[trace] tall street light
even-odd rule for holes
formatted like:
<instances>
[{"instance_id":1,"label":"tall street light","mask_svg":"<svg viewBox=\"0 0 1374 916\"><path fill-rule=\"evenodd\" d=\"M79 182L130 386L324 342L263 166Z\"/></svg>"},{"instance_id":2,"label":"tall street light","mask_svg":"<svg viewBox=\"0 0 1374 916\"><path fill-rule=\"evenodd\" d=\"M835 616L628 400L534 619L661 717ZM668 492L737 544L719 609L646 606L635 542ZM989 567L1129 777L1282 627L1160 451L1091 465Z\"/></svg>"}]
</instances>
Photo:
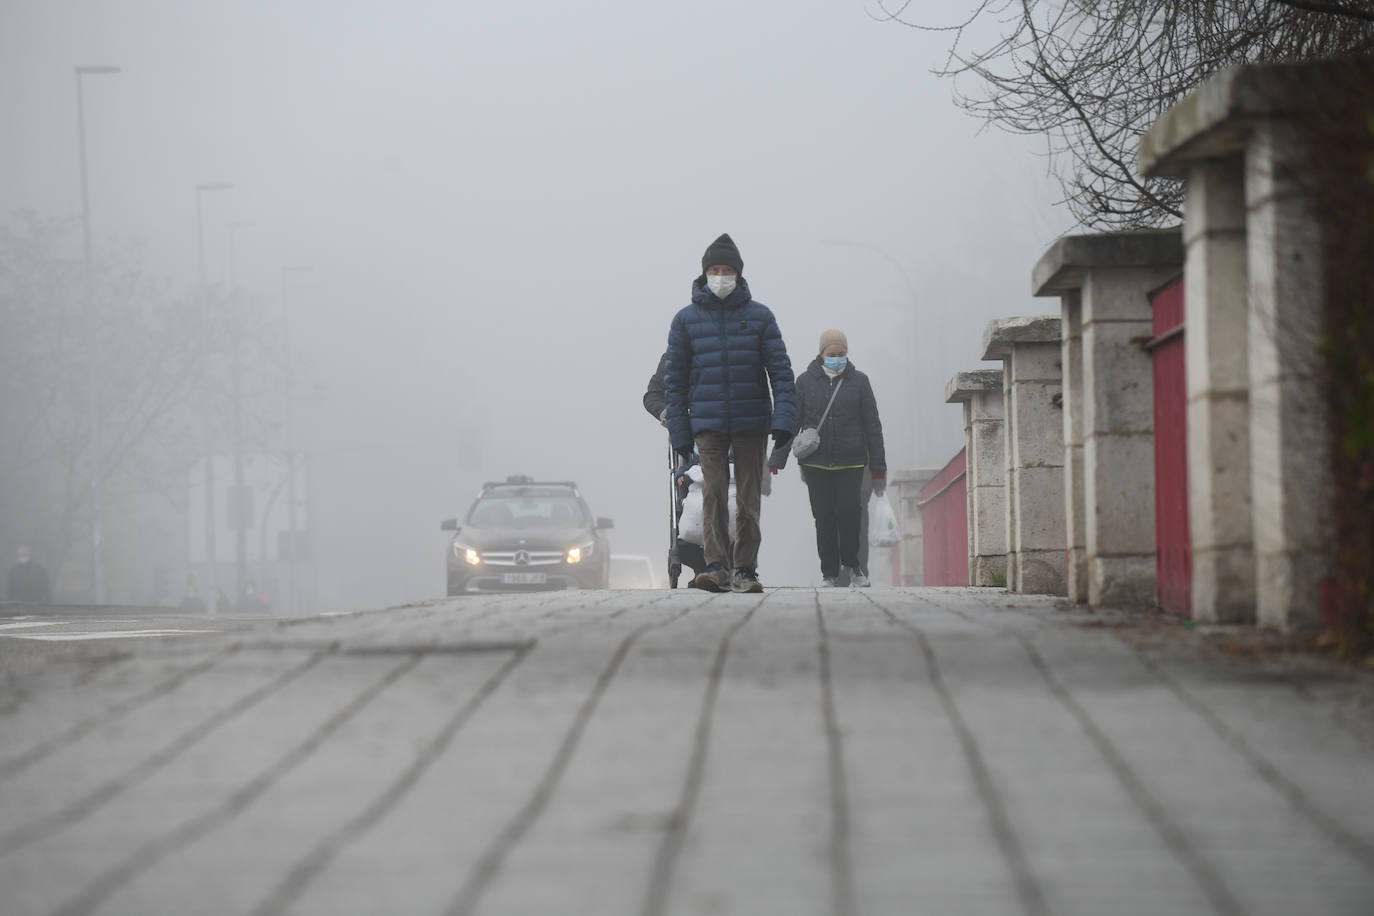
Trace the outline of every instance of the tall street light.
<instances>
[{"instance_id":1,"label":"tall street light","mask_svg":"<svg viewBox=\"0 0 1374 916\"><path fill-rule=\"evenodd\" d=\"M911 309L909 317L913 327L912 344L916 348L919 326L917 322L917 312L919 303L915 288L908 273L899 261L883 249L869 243L841 238L829 238L821 240L823 244L864 249L878 255L892 265L901 277L906 289ZM921 434L921 414L919 386L913 382L912 390L909 394L910 400L913 443L912 461L919 463L917 443ZM914 350L910 355L910 364L913 368L918 366ZM913 380L919 380L919 373L913 370Z\"/></svg>"},{"instance_id":2,"label":"tall street light","mask_svg":"<svg viewBox=\"0 0 1374 916\"><path fill-rule=\"evenodd\" d=\"M209 394L208 378L203 387L202 396L204 400L202 411L204 445L207 579L207 610L211 613L218 612L216 530L215 526L214 453L211 416L212 412ZM232 190L233 184L226 182L208 182L196 184L197 200L197 227L199 292L204 306L208 313L209 302L206 292L206 278L203 217L203 198L205 192ZM207 313L205 317L205 333L209 335L211 324ZM203 363L208 361L209 346Z\"/></svg>"},{"instance_id":3,"label":"tall street light","mask_svg":"<svg viewBox=\"0 0 1374 916\"><path fill-rule=\"evenodd\" d=\"M287 470L289 547L288 562L288 612L294 616L297 606L297 585L296 574L298 547L295 482L296 475L293 420L293 381L288 296L288 275L309 272L312 268L301 266L281 268L281 297L283 340L285 357L285 382L286 410L285 423Z\"/></svg>"},{"instance_id":4,"label":"tall street light","mask_svg":"<svg viewBox=\"0 0 1374 916\"><path fill-rule=\"evenodd\" d=\"M238 281L236 236L239 229L252 224L229 220L229 279L231 307L233 311L231 373L233 414L235 493L232 517L235 530L236 594L240 599L245 595L247 579L246 570L246 539L251 506L246 493L244 473L243 422L243 401L242 330Z\"/></svg>"},{"instance_id":5,"label":"tall street light","mask_svg":"<svg viewBox=\"0 0 1374 916\"><path fill-rule=\"evenodd\" d=\"M88 65L75 67L78 116L84 268L85 323L87 348L90 493L91 515L92 575L95 604L105 603L105 588L103 558L103 498L101 455L103 446L99 414L97 361L98 331L96 324L89 200L83 82L84 76L115 74L121 72L118 67L106 65Z\"/></svg>"}]
</instances>

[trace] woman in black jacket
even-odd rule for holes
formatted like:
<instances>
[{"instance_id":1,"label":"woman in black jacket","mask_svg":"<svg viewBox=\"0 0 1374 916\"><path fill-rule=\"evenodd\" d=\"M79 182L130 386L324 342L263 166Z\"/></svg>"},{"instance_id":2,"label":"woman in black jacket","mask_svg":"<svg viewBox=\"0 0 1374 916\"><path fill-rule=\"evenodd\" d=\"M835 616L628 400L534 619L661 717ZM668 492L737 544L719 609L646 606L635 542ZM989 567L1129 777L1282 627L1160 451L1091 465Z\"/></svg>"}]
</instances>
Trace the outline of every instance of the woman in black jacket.
<instances>
[{"instance_id":1,"label":"woman in black jacket","mask_svg":"<svg viewBox=\"0 0 1374 916\"><path fill-rule=\"evenodd\" d=\"M866 588L870 583L866 571L859 566L860 530L863 508L860 496L865 466L870 469L875 493L883 494L886 468L882 429L869 378L848 360L847 338L843 332L831 329L821 333L819 356L796 378L797 424L793 436L802 429L817 428L820 436L820 448L799 462L809 495L815 526L823 586L833 586L842 566L849 571L851 584ZM768 464L773 474L785 466L790 449L781 447L774 450Z\"/></svg>"}]
</instances>

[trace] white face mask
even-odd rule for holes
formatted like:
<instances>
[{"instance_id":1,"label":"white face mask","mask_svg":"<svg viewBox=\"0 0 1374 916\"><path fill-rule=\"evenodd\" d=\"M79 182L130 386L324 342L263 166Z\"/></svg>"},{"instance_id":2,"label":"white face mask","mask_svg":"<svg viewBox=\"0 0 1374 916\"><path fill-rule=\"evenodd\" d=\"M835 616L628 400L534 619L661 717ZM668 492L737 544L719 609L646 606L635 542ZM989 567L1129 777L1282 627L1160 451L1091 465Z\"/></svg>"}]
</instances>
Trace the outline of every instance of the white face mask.
<instances>
[{"instance_id":1,"label":"white face mask","mask_svg":"<svg viewBox=\"0 0 1374 916\"><path fill-rule=\"evenodd\" d=\"M725 299L736 289L736 279L734 275L710 275L706 277L709 291L718 298Z\"/></svg>"}]
</instances>

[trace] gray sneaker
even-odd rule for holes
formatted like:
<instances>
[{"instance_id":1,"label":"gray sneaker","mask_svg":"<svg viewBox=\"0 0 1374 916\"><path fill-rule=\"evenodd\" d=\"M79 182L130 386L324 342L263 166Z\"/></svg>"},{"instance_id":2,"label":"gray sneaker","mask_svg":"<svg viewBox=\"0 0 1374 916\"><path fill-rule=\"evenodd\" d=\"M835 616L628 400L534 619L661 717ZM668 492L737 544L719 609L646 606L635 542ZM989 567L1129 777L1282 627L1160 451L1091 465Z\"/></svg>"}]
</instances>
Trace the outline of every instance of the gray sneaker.
<instances>
[{"instance_id":1,"label":"gray sneaker","mask_svg":"<svg viewBox=\"0 0 1374 916\"><path fill-rule=\"evenodd\" d=\"M763 593L763 587L757 578L756 572L752 569L742 567L735 570L731 590L738 593Z\"/></svg>"},{"instance_id":2,"label":"gray sneaker","mask_svg":"<svg viewBox=\"0 0 1374 916\"><path fill-rule=\"evenodd\" d=\"M866 574L860 569L856 567L850 567L850 581L851 587L865 588L870 587L871 583Z\"/></svg>"},{"instance_id":3,"label":"gray sneaker","mask_svg":"<svg viewBox=\"0 0 1374 916\"><path fill-rule=\"evenodd\" d=\"M836 581L834 576L822 576L819 587L826 588L832 588L836 586Z\"/></svg>"},{"instance_id":4,"label":"gray sneaker","mask_svg":"<svg viewBox=\"0 0 1374 916\"><path fill-rule=\"evenodd\" d=\"M694 582L696 588L707 591L716 592L728 591L731 587L731 578L730 573L718 564L713 564L697 576Z\"/></svg>"}]
</instances>

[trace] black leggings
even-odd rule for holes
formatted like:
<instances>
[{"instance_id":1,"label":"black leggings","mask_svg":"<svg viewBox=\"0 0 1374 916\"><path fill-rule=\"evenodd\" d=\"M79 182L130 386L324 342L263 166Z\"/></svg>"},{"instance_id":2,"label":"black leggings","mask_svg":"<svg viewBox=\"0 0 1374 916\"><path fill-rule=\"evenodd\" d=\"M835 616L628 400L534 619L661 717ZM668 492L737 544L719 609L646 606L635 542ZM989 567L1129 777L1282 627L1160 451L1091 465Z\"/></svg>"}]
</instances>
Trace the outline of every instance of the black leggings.
<instances>
[{"instance_id":1,"label":"black leggings","mask_svg":"<svg viewBox=\"0 0 1374 916\"><path fill-rule=\"evenodd\" d=\"M863 478L863 468L828 470L803 467L803 478L807 485L816 532L817 548L823 576L832 577L837 575L841 566L859 568L860 528L863 505L860 497Z\"/></svg>"}]
</instances>

